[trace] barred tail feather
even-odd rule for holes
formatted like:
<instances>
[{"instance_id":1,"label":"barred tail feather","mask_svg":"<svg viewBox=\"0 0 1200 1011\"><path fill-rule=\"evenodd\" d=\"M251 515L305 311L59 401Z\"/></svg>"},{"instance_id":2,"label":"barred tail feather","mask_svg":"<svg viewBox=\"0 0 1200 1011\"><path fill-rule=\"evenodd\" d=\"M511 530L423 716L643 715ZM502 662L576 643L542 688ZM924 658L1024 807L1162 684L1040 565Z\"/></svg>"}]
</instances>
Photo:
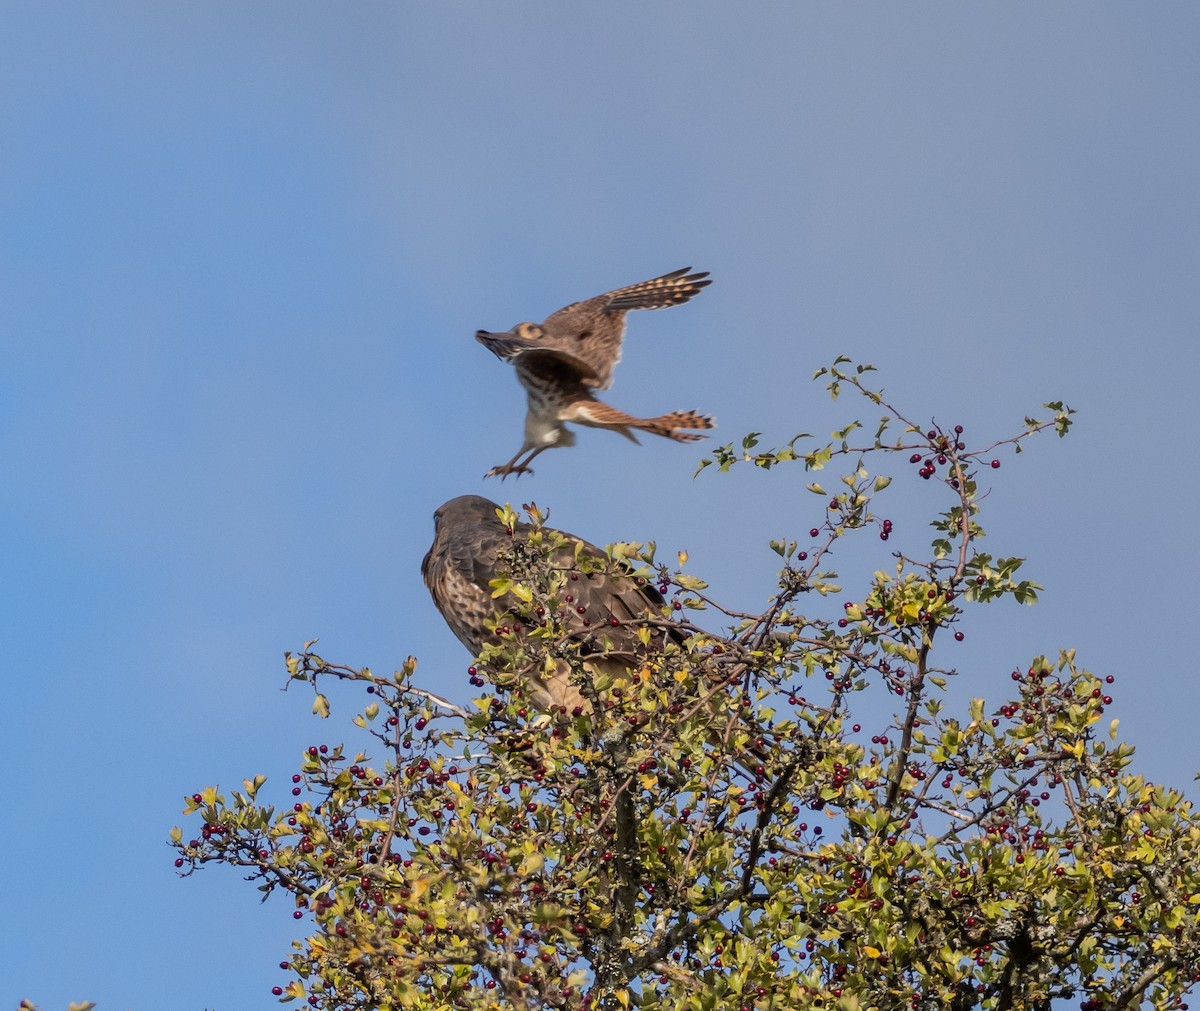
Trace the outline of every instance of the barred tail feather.
<instances>
[{"instance_id":1,"label":"barred tail feather","mask_svg":"<svg viewBox=\"0 0 1200 1011\"><path fill-rule=\"evenodd\" d=\"M677 411L653 418L642 420L638 427L646 431L682 442L699 441L707 436L683 430L710 430L716 426L712 416L702 415L695 411Z\"/></svg>"},{"instance_id":2,"label":"barred tail feather","mask_svg":"<svg viewBox=\"0 0 1200 1011\"><path fill-rule=\"evenodd\" d=\"M597 427L610 428L632 438L629 429L635 429L683 442L695 441L706 437L689 430L711 430L715 423L711 417L694 411L678 411L651 418L637 418L600 401L592 399L577 402L561 416L562 420Z\"/></svg>"}]
</instances>

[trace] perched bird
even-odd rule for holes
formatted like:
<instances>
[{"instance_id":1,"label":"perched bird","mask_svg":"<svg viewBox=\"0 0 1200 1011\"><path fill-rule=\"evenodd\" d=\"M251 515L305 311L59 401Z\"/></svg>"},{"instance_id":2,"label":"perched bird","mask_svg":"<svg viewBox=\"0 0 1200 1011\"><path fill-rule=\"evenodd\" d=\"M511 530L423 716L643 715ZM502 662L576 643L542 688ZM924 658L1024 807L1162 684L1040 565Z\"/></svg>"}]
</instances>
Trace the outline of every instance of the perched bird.
<instances>
[{"instance_id":1,"label":"perched bird","mask_svg":"<svg viewBox=\"0 0 1200 1011\"><path fill-rule=\"evenodd\" d=\"M638 633L644 626L640 619L662 617L666 601L655 587L612 560L599 548L575 536L543 527L543 534L561 533L567 542L553 556L554 564L571 575L566 585L573 607L566 609L563 618L567 638L577 644L585 672L623 675L643 664L648 653L660 652L668 641L683 644L684 634L668 625L653 629L648 648ZM497 514L498 505L481 496L467 495L446 502L434 512L435 534L433 543L422 563L422 575L436 605L452 631L473 655L479 655L489 641L497 641L487 624L510 612L504 598L495 596L490 581L507 574L499 555L526 540L533 528L529 523L517 522L512 536ZM522 692L532 705L544 712L564 711L578 715L591 712L590 702L573 679L571 665L558 658L545 667L534 666L523 672ZM728 691L727 683L709 674L714 694L705 707L714 716L710 738L715 744L735 725L755 738L758 733L716 695ZM766 759L760 742L748 744L738 763L751 772Z\"/></svg>"},{"instance_id":2,"label":"perched bird","mask_svg":"<svg viewBox=\"0 0 1200 1011\"><path fill-rule=\"evenodd\" d=\"M490 582L502 574L498 557L517 540L526 538L534 528L528 523L518 522L512 537L497 515L498 504L480 496L467 495L446 502L434 512L435 538L422 563L422 575L436 606L454 634L474 656L495 636L486 624L508 612L503 598L494 598ZM648 616L661 616L665 601L654 586L614 567L600 548L566 533L569 544L560 550L562 566L580 574L570 587L575 609L570 618L573 636L586 643L594 661L605 662L613 658L621 671L634 654L645 650L632 626L609 624L614 617L619 623ZM560 660L553 675L532 671L525 693L536 707L547 712L558 706L586 711L590 706L570 679L570 666ZM576 558L575 541L581 545L580 555L597 564L588 571L581 570Z\"/></svg>"},{"instance_id":3,"label":"perched bird","mask_svg":"<svg viewBox=\"0 0 1200 1011\"><path fill-rule=\"evenodd\" d=\"M505 464L492 468L484 477L531 473L529 463L546 448L574 445L575 436L564 424L568 422L613 430L636 442L635 429L685 442L705 438L691 430L712 429L713 418L693 411L678 411L650 418L637 418L596 399L593 390L610 388L613 369L620 360L626 312L636 309L659 309L686 302L710 282L707 272L689 274L690 266L679 270L563 307L540 324L522 323L505 332L476 331L476 339L503 360L511 361L528 396L524 441L519 451Z\"/></svg>"}]
</instances>

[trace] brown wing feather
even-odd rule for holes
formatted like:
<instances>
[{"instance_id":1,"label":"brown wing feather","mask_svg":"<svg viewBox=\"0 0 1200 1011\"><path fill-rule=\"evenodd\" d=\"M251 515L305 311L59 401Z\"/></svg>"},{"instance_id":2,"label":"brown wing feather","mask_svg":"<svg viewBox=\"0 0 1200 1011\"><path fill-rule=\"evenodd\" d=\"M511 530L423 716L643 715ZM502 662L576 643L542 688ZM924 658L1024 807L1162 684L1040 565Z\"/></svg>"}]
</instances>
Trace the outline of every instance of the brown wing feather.
<instances>
[{"instance_id":1,"label":"brown wing feather","mask_svg":"<svg viewBox=\"0 0 1200 1011\"><path fill-rule=\"evenodd\" d=\"M486 619L499 617L508 611L504 598L493 598L490 582L499 576L498 557L515 540L527 539L533 528L529 523L516 523L512 537L496 515L497 505L479 496L464 496L445 503L435 514L435 540L422 563L422 574L436 606L459 639L477 654L492 635L486 629ZM610 617L621 623L660 612L665 602L654 587L630 574L622 563L610 560L600 548L570 534L562 535L581 545L577 557L574 545L562 547L554 561L575 577L568 586L576 609L568 612L567 625L572 637L591 650L629 652L641 647L634 629L609 624Z\"/></svg>"},{"instance_id":2,"label":"brown wing feather","mask_svg":"<svg viewBox=\"0 0 1200 1011\"><path fill-rule=\"evenodd\" d=\"M600 297L606 300L606 308L611 311L626 311L636 309L659 309L681 304L689 300L701 289L712 283L708 272L688 273L691 267L686 267L661 276L616 290Z\"/></svg>"},{"instance_id":3,"label":"brown wing feather","mask_svg":"<svg viewBox=\"0 0 1200 1011\"><path fill-rule=\"evenodd\" d=\"M635 655L644 649L638 636L636 626L628 624L647 617L661 615L665 601L655 588L643 579L634 576L623 563L611 560L599 549L584 540L574 538L583 546L579 556L586 561L581 565L576 563L574 553L563 552L563 566L579 576L569 583L568 590L574 599L574 610L567 614L566 623L574 638L599 651ZM611 625L611 619L616 619L617 625Z\"/></svg>"},{"instance_id":4,"label":"brown wing feather","mask_svg":"<svg viewBox=\"0 0 1200 1011\"><path fill-rule=\"evenodd\" d=\"M596 374L592 366L578 357L565 351L548 348L523 351L515 356L514 363L518 370L526 369L539 375L553 377L561 383L572 382L591 384L596 378Z\"/></svg>"},{"instance_id":5,"label":"brown wing feather","mask_svg":"<svg viewBox=\"0 0 1200 1011\"><path fill-rule=\"evenodd\" d=\"M546 346L568 351L587 362L595 372L595 380L587 380L589 384L601 389L610 388L613 370L620 359L625 326L625 312L636 309L657 309L682 304L711 282L706 271L689 275L689 266L649 280L614 290L593 298L571 304L550 315L542 324Z\"/></svg>"}]
</instances>

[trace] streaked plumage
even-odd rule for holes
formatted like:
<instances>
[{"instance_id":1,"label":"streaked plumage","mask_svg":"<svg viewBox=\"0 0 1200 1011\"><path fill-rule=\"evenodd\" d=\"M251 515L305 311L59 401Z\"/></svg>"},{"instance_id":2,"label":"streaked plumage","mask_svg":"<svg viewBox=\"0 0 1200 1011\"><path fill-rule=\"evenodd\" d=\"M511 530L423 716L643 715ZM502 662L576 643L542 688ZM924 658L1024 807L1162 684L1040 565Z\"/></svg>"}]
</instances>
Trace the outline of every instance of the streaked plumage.
<instances>
[{"instance_id":1,"label":"streaked plumage","mask_svg":"<svg viewBox=\"0 0 1200 1011\"><path fill-rule=\"evenodd\" d=\"M473 655L478 655L493 636L486 623L508 612L503 599L493 598L490 582L498 577L497 558L517 540L527 537L534 527L521 521L511 537L497 515L497 505L485 498L472 495L451 499L434 512L435 538L422 563L422 575L435 604L453 633ZM661 614L665 600L653 586L612 565L602 550L572 535L564 534L569 539L556 562L579 573L569 588L576 607L584 610L567 612L570 634L597 663L615 663L620 668L645 649L637 638L635 626L609 625L612 617L620 623ZM564 661L552 677L534 671L526 692L532 704L547 712L558 706L586 711L590 706L570 680L570 668ZM596 563L592 571L583 571L577 563L573 541L581 544L580 555Z\"/></svg>"},{"instance_id":2,"label":"streaked plumage","mask_svg":"<svg viewBox=\"0 0 1200 1011\"><path fill-rule=\"evenodd\" d=\"M690 267L563 307L540 324L522 323L503 333L476 331L477 340L502 359L512 362L528 398L524 445L508 463L493 468L486 476L528 473L530 461L547 448L574 445L575 438L565 422L612 429L636 442L635 429L680 441L692 441L705 437L693 431L713 428L712 418L693 411L678 411L650 418L635 417L598 400L592 391L611 387L613 367L620 361L627 312L636 309L659 309L686 302L710 282L707 272L689 274Z\"/></svg>"},{"instance_id":3,"label":"streaked plumage","mask_svg":"<svg viewBox=\"0 0 1200 1011\"><path fill-rule=\"evenodd\" d=\"M640 619L662 617L665 601L656 588L608 558L601 549L576 536L542 527L543 534L559 533L567 541L554 557L554 564L572 575L567 585L577 611L567 608L562 616L568 638L578 646L585 673L625 676L670 642L684 643L684 634L670 625L654 627L648 647L639 639ZM495 598L489 582L505 574L498 563L502 553L527 538L534 528L529 523L517 522L512 536L498 517L496 503L474 494L449 500L434 512L435 538L422 563L422 574L436 606L457 638L476 656L496 635L486 627L510 612L503 596ZM522 673L521 691L533 706L546 713L565 712L575 715L590 714L591 704L573 679L571 665L559 658L548 669L536 663ZM716 693L728 691L724 679L712 688L713 695L705 707L713 717L710 741L721 748L733 727L754 737L735 762L752 777L768 758L757 730Z\"/></svg>"}]
</instances>

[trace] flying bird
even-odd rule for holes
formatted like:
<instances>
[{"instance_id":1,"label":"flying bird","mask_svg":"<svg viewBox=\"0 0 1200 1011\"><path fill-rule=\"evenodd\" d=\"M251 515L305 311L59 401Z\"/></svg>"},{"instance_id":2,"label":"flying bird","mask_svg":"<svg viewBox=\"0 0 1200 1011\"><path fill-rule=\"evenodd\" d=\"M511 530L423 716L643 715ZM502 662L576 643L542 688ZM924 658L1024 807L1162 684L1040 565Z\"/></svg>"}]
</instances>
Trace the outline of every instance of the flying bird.
<instances>
[{"instance_id":1,"label":"flying bird","mask_svg":"<svg viewBox=\"0 0 1200 1011\"><path fill-rule=\"evenodd\" d=\"M534 527L521 521L515 524L512 535L499 517L497 504L485 498L468 494L446 502L434 512L435 534L433 543L422 563L422 575L436 606L455 635L475 657L499 637L487 626L510 612L503 595L496 597L491 581L509 573L500 555L526 542ZM566 587L573 606L564 609L562 617L567 639L578 645L585 672L624 675L643 664L648 649L639 636L645 619L663 617L665 601L655 586L608 558L604 551L577 536L542 527L543 535L561 534L566 543L554 553L553 563L570 575ZM549 667L534 666L523 672L522 694L543 713L567 712L578 715L590 713L592 706L573 678L571 666L557 657ZM721 682L706 707L714 717L712 741L722 738L716 728L734 723L753 734L758 733L730 711L721 712L716 695L729 682ZM651 630L650 650L659 650L667 640L683 644L683 631L660 625ZM746 747L751 773L765 758L761 742Z\"/></svg>"},{"instance_id":2,"label":"flying bird","mask_svg":"<svg viewBox=\"0 0 1200 1011\"><path fill-rule=\"evenodd\" d=\"M635 429L683 442L705 438L692 430L709 430L715 425L711 417L692 411L677 411L651 418L638 418L598 400L593 391L611 387L613 369L620 360L628 310L657 309L685 303L710 282L707 272L689 273L689 266L661 276L571 304L553 313L542 324L522 323L505 332L476 331L476 339L503 360L511 361L528 396L524 441L519 451L505 464L492 468L484 477L531 473L530 462L546 448L574 445L576 436L564 425L568 422L613 430L636 442Z\"/></svg>"}]
</instances>

